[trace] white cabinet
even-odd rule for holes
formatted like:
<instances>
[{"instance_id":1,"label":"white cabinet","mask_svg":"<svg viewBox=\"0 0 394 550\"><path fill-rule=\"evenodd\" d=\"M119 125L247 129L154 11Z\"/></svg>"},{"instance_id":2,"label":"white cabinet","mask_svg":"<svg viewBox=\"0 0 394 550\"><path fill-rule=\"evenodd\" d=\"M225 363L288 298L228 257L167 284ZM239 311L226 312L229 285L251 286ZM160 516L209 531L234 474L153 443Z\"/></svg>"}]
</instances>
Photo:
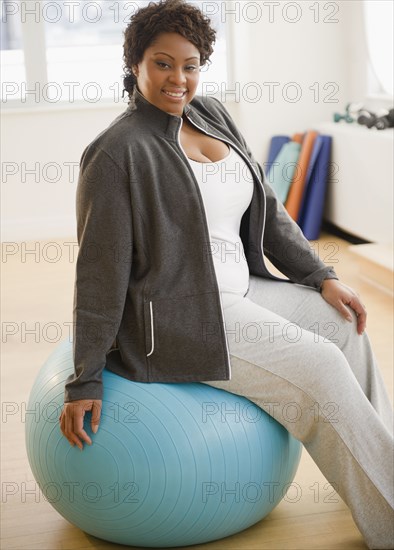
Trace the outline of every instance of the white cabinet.
<instances>
[{"instance_id":1,"label":"white cabinet","mask_svg":"<svg viewBox=\"0 0 394 550\"><path fill-rule=\"evenodd\" d=\"M393 229L394 129L379 130L367 128L357 124L342 123L320 123L315 129L322 134L331 135L333 139L332 160L333 164L327 191L324 218L341 229L361 238L372 242L389 243L393 241Z\"/></svg>"}]
</instances>

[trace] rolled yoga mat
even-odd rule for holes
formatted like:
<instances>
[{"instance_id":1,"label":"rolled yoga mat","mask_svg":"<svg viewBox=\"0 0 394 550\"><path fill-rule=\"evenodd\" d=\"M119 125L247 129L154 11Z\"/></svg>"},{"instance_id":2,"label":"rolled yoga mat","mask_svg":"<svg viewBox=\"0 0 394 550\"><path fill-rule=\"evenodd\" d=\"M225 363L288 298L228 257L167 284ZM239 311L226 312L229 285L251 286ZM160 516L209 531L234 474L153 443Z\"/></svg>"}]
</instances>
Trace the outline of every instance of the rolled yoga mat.
<instances>
[{"instance_id":1,"label":"rolled yoga mat","mask_svg":"<svg viewBox=\"0 0 394 550\"><path fill-rule=\"evenodd\" d=\"M298 165L285 203L285 207L290 216L297 222L301 205L302 198L308 170L309 163L311 158L315 140L318 135L318 132L311 130L312 131L307 131L302 142Z\"/></svg>"}]
</instances>

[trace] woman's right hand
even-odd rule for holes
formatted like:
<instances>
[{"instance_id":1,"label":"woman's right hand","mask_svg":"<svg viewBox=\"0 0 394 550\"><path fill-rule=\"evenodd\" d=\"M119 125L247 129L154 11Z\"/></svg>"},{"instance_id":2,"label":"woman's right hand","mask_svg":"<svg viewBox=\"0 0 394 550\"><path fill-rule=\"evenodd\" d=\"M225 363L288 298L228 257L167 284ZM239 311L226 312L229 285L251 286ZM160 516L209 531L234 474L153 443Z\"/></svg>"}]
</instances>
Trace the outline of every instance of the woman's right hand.
<instances>
[{"instance_id":1,"label":"woman's right hand","mask_svg":"<svg viewBox=\"0 0 394 550\"><path fill-rule=\"evenodd\" d=\"M85 413L88 411L92 411L91 420L91 428L93 433L97 433L100 421L102 402L101 400L85 399L65 403L61 414L59 418L60 424L60 428L63 434L72 446L77 445L82 451L83 447L83 441L90 445L92 444L92 440L85 431L83 425Z\"/></svg>"}]
</instances>

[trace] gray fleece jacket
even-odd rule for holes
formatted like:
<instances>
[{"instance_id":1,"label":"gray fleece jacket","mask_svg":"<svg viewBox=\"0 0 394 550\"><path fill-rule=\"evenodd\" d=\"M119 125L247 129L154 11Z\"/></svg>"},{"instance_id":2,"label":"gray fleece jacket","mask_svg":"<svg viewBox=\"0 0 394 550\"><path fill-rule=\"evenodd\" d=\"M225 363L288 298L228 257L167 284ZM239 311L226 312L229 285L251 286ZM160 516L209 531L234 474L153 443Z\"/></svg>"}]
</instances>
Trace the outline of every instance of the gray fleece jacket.
<instances>
[{"instance_id":1,"label":"gray fleece jacket","mask_svg":"<svg viewBox=\"0 0 394 550\"><path fill-rule=\"evenodd\" d=\"M159 110L136 89L127 108L85 148L82 155L76 196L77 234L79 249L76 265L73 318L73 356L75 371L66 381L65 402L81 399L101 399L103 394L101 375L104 367L130 380L142 382L187 382L207 380L227 380L231 378L231 368L220 295L212 257L207 221L199 186L179 141L182 118ZM318 291L325 278L338 278L331 266L326 266L313 250L296 223L292 220L268 183L262 168L254 159L245 141L225 107L215 98L196 96L183 110L189 121L201 131L225 142L243 157L254 177L254 191L250 205L242 217L240 233L250 273L257 276L310 286ZM264 255L287 277L282 279L270 273L264 261Z\"/></svg>"}]
</instances>

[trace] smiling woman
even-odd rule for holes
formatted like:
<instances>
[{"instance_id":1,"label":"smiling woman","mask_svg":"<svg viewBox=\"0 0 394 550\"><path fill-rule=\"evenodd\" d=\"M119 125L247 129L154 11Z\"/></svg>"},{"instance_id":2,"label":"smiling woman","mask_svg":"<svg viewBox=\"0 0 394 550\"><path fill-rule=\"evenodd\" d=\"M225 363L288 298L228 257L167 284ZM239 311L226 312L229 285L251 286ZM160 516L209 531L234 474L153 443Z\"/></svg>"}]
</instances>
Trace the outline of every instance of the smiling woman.
<instances>
[{"instance_id":1,"label":"smiling woman","mask_svg":"<svg viewBox=\"0 0 394 550\"><path fill-rule=\"evenodd\" d=\"M126 30L124 45L125 74L124 85L129 95L129 106L85 148L81 158L76 203L79 252L76 267L73 319L74 370L65 383L65 404L59 420L61 429L71 446L95 445L103 400L103 374L104 368L134 382L151 383L199 382L248 398L274 418L303 444L323 473L346 503L370 548L393 548L393 473L390 462L393 450L391 405L366 331L366 311L359 294L339 280L332 266L326 265L285 210L228 111L218 99L196 93L200 70L210 59L216 34L203 12L184 0L159 0L136 12ZM93 435L89 436L84 428L84 414L92 410ZM287 279L271 273L265 255ZM328 403L336 415L326 417ZM99 254L91 261L92 246Z\"/></svg>"}]
</instances>

